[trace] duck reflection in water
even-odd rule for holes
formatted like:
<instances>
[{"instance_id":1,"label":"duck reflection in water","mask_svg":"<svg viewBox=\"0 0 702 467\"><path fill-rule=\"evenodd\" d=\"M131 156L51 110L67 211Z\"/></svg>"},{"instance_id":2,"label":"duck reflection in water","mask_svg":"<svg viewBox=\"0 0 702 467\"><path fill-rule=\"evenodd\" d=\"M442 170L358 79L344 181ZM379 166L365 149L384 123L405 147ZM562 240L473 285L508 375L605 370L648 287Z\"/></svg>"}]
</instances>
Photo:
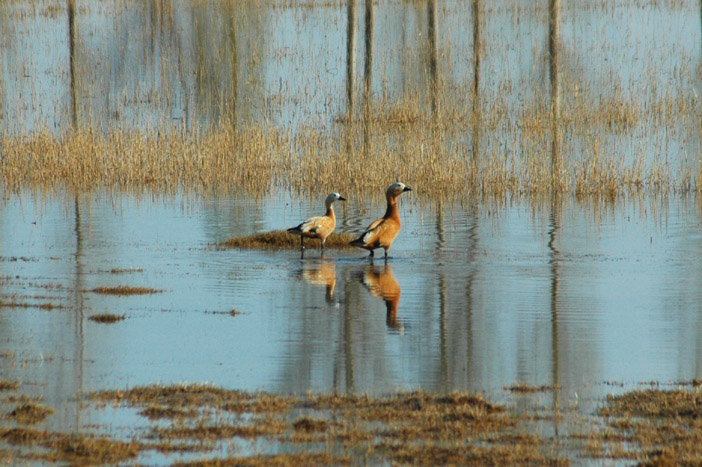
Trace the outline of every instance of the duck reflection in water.
<instances>
[{"instance_id":1,"label":"duck reflection in water","mask_svg":"<svg viewBox=\"0 0 702 467\"><path fill-rule=\"evenodd\" d=\"M301 270L301 276L309 283L315 285L324 285L326 288L325 298L327 302L332 303L334 302L334 293L336 282L336 276L335 263L332 261L322 261L320 262L310 263L309 267Z\"/></svg>"},{"instance_id":2,"label":"duck reflection in water","mask_svg":"<svg viewBox=\"0 0 702 467\"><path fill-rule=\"evenodd\" d=\"M386 305L386 323L389 328L403 330L402 324L398 322L397 315L398 307L401 293L401 289L393 274L391 266L386 264L381 268L371 264L364 269L362 278L362 282L372 295L383 300Z\"/></svg>"}]
</instances>

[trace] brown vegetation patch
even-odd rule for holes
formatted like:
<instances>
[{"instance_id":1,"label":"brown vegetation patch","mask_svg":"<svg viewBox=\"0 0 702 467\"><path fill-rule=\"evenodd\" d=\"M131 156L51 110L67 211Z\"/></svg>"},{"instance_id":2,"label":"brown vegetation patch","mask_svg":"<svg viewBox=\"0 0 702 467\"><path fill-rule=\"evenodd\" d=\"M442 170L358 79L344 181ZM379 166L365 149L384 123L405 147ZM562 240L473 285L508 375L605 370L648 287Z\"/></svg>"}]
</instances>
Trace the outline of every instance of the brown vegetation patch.
<instances>
[{"instance_id":1,"label":"brown vegetation patch","mask_svg":"<svg viewBox=\"0 0 702 467\"><path fill-rule=\"evenodd\" d=\"M117 322L125 319L125 315L103 314L99 314L97 315L93 315L88 318L93 321L100 323L104 323L108 324Z\"/></svg>"},{"instance_id":2,"label":"brown vegetation patch","mask_svg":"<svg viewBox=\"0 0 702 467\"><path fill-rule=\"evenodd\" d=\"M82 464L116 464L136 457L140 449L140 445L135 442L128 443L101 437L96 438L78 435L62 435L49 442L45 443L45 447L51 450L51 453L39 457L52 462L61 461Z\"/></svg>"},{"instance_id":3,"label":"brown vegetation patch","mask_svg":"<svg viewBox=\"0 0 702 467\"><path fill-rule=\"evenodd\" d=\"M327 429L329 425L327 421L323 420L306 417L302 417L297 420L293 423L293 428L298 431L308 432L307 433L323 431Z\"/></svg>"},{"instance_id":4,"label":"brown vegetation patch","mask_svg":"<svg viewBox=\"0 0 702 467\"><path fill-rule=\"evenodd\" d=\"M109 270L111 274L118 274L135 273L142 272L145 270L142 268L113 268Z\"/></svg>"},{"instance_id":5,"label":"brown vegetation patch","mask_svg":"<svg viewBox=\"0 0 702 467\"><path fill-rule=\"evenodd\" d=\"M18 383L14 381L10 381L0 380L0 391L2 391L17 390L19 387L19 383Z\"/></svg>"},{"instance_id":6,"label":"brown vegetation patch","mask_svg":"<svg viewBox=\"0 0 702 467\"><path fill-rule=\"evenodd\" d=\"M275 231L254 234L242 237L234 237L226 241L219 244L219 248L226 249L300 249L300 239L298 235L295 235L283 230ZM325 249L352 249L349 243L357 237L347 233L332 233L327 239L325 243ZM306 239L305 244L307 249L319 247L319 240L311 239Z\"/></svg>"},{"instance_id":7,"label":"brown vegetation patch","mask_svg":"<svg viewBox=\"0 0 702 467\"><path fill-rule=\"evenodd\" d=\"M8 443L15 445L32 445L44 442L52 436L48 433L31 429L19 428L13 428L11 429L0 429L0 439Z\"/></svg>"},{"instance_id":8,"label":"brown vegetation patch","mask_svg":"<svg viewBox=\"0 0 702 467\"><path fill-rule=\"evenodd\" d=\"M560 388L558 385L552 385L532 386L522 383L518 383L511 386L505 388L505 389L515 393L535 393L552 391Z\"/></svg>"},{"instance_id":9,"label":"brown vegetation patch","mask_svg":"<svg viewBox=\"0 0 702 467\"><path fill-rule=\"evenodd\" d=\"M238 466L265 467L270 466L278 467L314 465L347 465L350 463L348 456L340 456L325 452L317 453L304 453L269 455L260 455L248 457L232 457L224 459L213 459L184 463L176 463L175 466L196 466L205 467Z\"/></svg>"},{"instance_id":10,"label":"brown vegetation patch","mask_svg":"<svg viewBox=\"0 0 702 467\"><path fill-rule=\"evenodd\" d=\"M697 418L702 416L702 392L697 390L689 391L678 390L664 391L651 389L634 391L621 395L607 396L607 406L599 410L600 415L612 416L627 416L632 415L646 417L692 417Z\"/></svg>"},{"instance_id":11,"label":"brown vegetation patch","mask_svg":"<svg viewBox=\"0 0 702 467\"><path fill-rule=\"evenodd\" d=\"M645 465L702 465L702 393L697 387L688 391L678 390L663 391L654 389L633 391L625 394L607 397L607 405L597 412L601 415L607 417L608 423L607 427L589 435L587 447L591 457L638 460Z\"/></svg>"},{"instance_id":12,"label":"brown vegetation patch","mask_svg":"<svg viewBox=\"0 0 702 467\"><path fill-rule=\"evenodd\" d=\"M164 419L187 418L196 416L198 412L194 409L186 409L188 410L170 407L165 407L153 405L139 412L141 415L151 420Z\"/></svg>"},{"instance_id":13,"label":"brown vegetation patch","mask_svg":"<svg viewBox=\"0 0 702 467\"><path fill-rule=\"evenodd\" d=\"M204 441L215 441L237 437L242 438L255 438L279 435L285 430L289 428L289 424L277 419L265 418L256 418L253 423L236 425L227 424L209 425L204 424L192 427L178 426L173 426L168 428L155 430L155 436L161 440L178 439Z\"/></svg>"},{"instance_id":14,"label":"brown vegetation patch","mask_svg":"<svg viewBox=\"0 0 702 467\"><path fill-rule=\"evenodd\" d=\"M138 386L129 390L104 391L92 394L92 398L99 401L119 403L125 402L134 406L150 404L177 409L196 408L205 407L240 413L246 412L257 413L275 411L287 411L294 400L291 398L262 393L254 394L241 391L223 389L208 385L190 384L181 384L169 386L156 385L146 386Z\"/></svg>"},{"instance_id":15,"label":"brown vegetation patch","mask_svg":"<svg viewBox=\"0 0 702 467\"><path fill-rule=\"evenodd\" d=\"M18 423L25 424L33 424L44 420L45 418L54 413L54 409L37 403L27 402L12 410L7 416L13 419Z\"/></svg>"},{"instance_id":16,"label":"brown vegetation patch","mask_svg":"<svg viewBox=\"0 0 702 467\"><path fill-rule=\"evenodd\" d=\"M90 290L90 292L107 295L116 295L120 296L154 294L163 292L162 290L144 287L117 286L115 287L98 287Z\"/></svg>"},{"instance_id":17,"label":"brown vegetation patch","mask_svg":"<svg viewBox=\"0 0 702 467\"><path fill-rule=\"evenodd\" d=\"M63 308L63 306L50 303L36 303L38 304L23 302L0 302L0 308L36 308L44 310L50 311L54 309L59 309Z\"/></svg>"}]
</instances>

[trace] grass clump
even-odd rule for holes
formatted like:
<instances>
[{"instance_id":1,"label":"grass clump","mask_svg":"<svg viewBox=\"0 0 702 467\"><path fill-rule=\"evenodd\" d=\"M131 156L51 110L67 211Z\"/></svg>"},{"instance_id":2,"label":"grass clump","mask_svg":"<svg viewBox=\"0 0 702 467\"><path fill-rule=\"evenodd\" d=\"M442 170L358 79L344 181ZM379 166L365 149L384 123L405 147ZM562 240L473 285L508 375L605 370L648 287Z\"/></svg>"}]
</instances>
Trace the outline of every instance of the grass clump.
<instances>
[{"instance_id":1,"label":"grass clump","mask_svg":"<svg viewBox=\"0 0 702 467\"><path fill-rule=\"evenodd\" d=\"M144 287L118 286L114 287L98 287L90 290L90 292L106 295L126 296L131 295L139 295L154 294L163 292L162 290Z\"/></svg>"},{"instance_id":2,"label":"grass clump","mask_svg":"<svg viewBox=\"0 0 702 467\"><path fill-rule=\"evenodd\" d=\"M19 383L18 383L14 381L0 380L0 391L10 391L17 390L19 387Z\"/></svg>"},{"instance_id":3,"label":"grass clump","mask_svg":"<svg viewBox=\"0 0 702 467\"><path fill-rule=\"evenodd\" d=\"M597 412L601 415L607 417L608 427L590 435L588 445L592 457L619 459L632 459L646 465L702 465L702 392L696 387L691 390L671 390L667 391L654 389L633 391L625 394L607 397L607 404Z\"/></svg>"},{"instance_id":4,"label":"grass clump","mask_svg":"<svg viewBox=\"0 0 702 467\"><path fill-rule=\"evenodd\" d=\"M268 232L259 233L241 237L234 237L217 245L223 249L300 249L300 240L299 236L282 230ZM327 239L325 243L325 249L352 249L349 243L357 237L347 233L333 233ZM307 249L319 247L319 241L314 239L306 239L305 245Z\"/></svg>"},{"instance_id":5,"label":"grass clump","mask_svg":"<svg viewBox=\"0 0 702 467\"><path fill-rule=\"evenodd\" d=\"M87 318L98 323L110 324L113 323L118 322L125 319L125 315L118 315L106 313L107 314L101 314L93 315Z\"/></svg>"},{"instance_id":6,"label":"grass clump","mask_svg":"<svg viewBox=\"0 0 702 467\"><path fill-rule=\"evenodd\" d=\"M21 424L34 424L43 421L45 418L54 413L54 409L34 402L27 402L12 410L7 416Z\"/></svg>"}]
</instances>

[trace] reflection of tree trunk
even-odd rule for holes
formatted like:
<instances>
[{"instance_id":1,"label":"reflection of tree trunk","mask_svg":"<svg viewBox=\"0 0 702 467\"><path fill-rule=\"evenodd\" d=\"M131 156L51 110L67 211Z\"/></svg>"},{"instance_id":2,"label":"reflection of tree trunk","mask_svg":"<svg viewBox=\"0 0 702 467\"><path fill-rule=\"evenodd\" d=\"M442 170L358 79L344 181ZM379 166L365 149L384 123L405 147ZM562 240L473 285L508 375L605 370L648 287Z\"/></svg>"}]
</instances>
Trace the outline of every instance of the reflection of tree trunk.
<instances>
[{"instance_id":1,"label":"reflection of tree trunk","mask_svg":"<svg viewBox=\"0 0 702 467\"><path fill-rule=\"evenodd\" d=\"M371 92L372 78L372 44L374 24L374 17L373 0L366 0L365 5L365 49L364 72L364 152L368 152L370 133L369 129L370 123Z\"/></svg>"},{"instance_id":2,"label":"reflection of tree trunk","mask_svg":"<svg viewBox=\"0 0 702 467\"><path fill-rule=\"evenodd\" d=\"M70 72L70 106L71 124L75 130L77 126L77 116L75 92L75 30L74 26L75 20L75 15L74 0L68 0L67 10L68 9L69 48Z\"/></svg>"},{"instance_id":3,"label":"reflection of tree trunk","mask_svg":"<svg viewBox=\"0 0 702 467\"><path fill-rule=\"evenodd\" d=\"M551 317L552 333L551 337L552 347L552 371L553 399L554 413L559 410L559 401L558 396L560 388L559 367L559 328L558 303L560 284L559 264L561 253L558 247L561 218L561 208L559 194L553 193L549 223L549 240L548 244L550 260L551 274ZM554 417L556 433L558 431L558 427L557 423L558 417Z\"/></svg>"},{"instance_id":4,"label":"reflection of tree trunk","mask_svg":"<svg viewBox=\"0 0 702 467\"><path fill-rule=\"evenodd\" d=\"M466 358L466 373L469 383L471 378L472 362L473 334L472 319L472 309L473 287L475 277L477 270L475 267L475 258L477 254L478 242L478 236L477 232L478 222L478 216L475 205L471 205L469 212L470 228L469 226L468 234L470 241L470 247L468 251L467 259L471 269L466 284L466 341L467 339L466 349L467 353Z\"/></svg>"},{"instance_id":5,"label":"reflection of tree trunk","mask_svg":"<svg viewBox=\"0 0 702 467\"><path fill-rule=\"evenodd\" d=\"M480 23L481 19L480 10L480 0L473 0L472 8L473 22L473 60L474 70L472 96L473 106L473 117L472 121L473 125L472 132L473 136L472 151L473 177L477 176L478 160L480 141L480 96L479 92L480 78L480 67L481 63L480 56L480 48L481 36Z\"/></svg>"},{"instance_id":6,"label":"reflection of tree trunk","mask_svg":"<svg viewBox=\"0 0 702 467\"><path fill-rule=\"evenodd\" d=\"M438 30L437 7L437 0L429 0L428 5L428 32L430 47L429 59L431 82L431 100L432 114L435 119L438 115L438 87L439 83L438 76Z\"/></svg>"},{"instance_id":7,"label":"reflection of tree trunk","mask_svg":"<svg viewBox=\"0 0 702 467\"><path fill-rule=\"evenodd\" d=\"M560 142L560 84L558 68L559 64L560 18L560 0L549 0L549 41L551 110L552 150L552 174L554 186L558 186L562 181L563 163L559 154Z\"/></svg>"},{"instance_id":8,"label":"reflection of tree trunk","mask_svg":"<svg viewBox=\"0 0 702 467\"><path fill-rule=\"evenodd\" d=\"M346 59L347 71L346 89L347 107L347 125L354 112L354 96L353 92L354 88L355 66L355 53L356 31L356 0L348 0L347 9L347 55Z\"/></svg>"},{"instance_id":9,"label":"reflection of tree trunk","mask_svg":"<svg viewBox=\"0 0 702 467\"><path fill-rule=\"evenodd\" d=\"M352 151L352 123L355 112L354 105L354 91L355 69L356 58L355 55L356 31L356 0L348 0L347 9L347 52L346 63L347 67L346 92L347 103L346 116L346 151L349 155Z\"/></svg>"},{"instance_id":10,"label":"reflection of tree trunk","mask_svg":"<svg viewBox=\"0 0 702 467\"><path fill-rule=\"evenodd\" d=\"M345 278L344 310L342 343L344 347L343 352L345 359L344 363L345 377L345 393L352 394L355 392L354 385L353 357L352 326L353 324L350 295L352 287L350 277Z\"/></svg>"},{"instance_id":11,"label":"reflection of tree trunk","mask_svg":"<svg viewBox=\"0 0 702 467\"><path fill-rule=\"evenodd\" d=\"M76 313L75 320L76 325L75 330L76 334L75 338L75 342L78 347L78 355L76 359L78 382L78 394L75 395L77 402L75 430L79 430L81 426L80 420L82 395L84 378L83 364L84 358L84 326L85 322L83 296L84 289L82 260L83 254L83 239L81 225L81 206L79 197L76 195L74 199L75 221L74 229L76 240L76 250L75 257L76 267L74 289L75 297L75 301L74 305Z\"/></svg>"},{"instance_id":12,"label":"reflection of tree trunk","mask_svg":"<svg viewBox=\"0 0 702 467\"><path fill-rule=\"evenodd\" d=\"M444 273L440 271L439 276L439 282L440 342L440 381L439 386L441 391L445 391L449 388L448 375L448 351L447 334L448 330L447 326L446 305L446 285ZM443 206L439 203L436 221L437 243L437 250L439 262L443 256L443 251L445 244L443 221Z\"/></svg>"},{"instance_id":13,"label":"reflection of tree trunk","mask_svg":"<svg viewBox=\"0 0 702 467\"><path fill-rule=\"evenodd\" d=\"M231 92L230 101L228 107L228 112L229 124L235 128L237 125L237 105L238 83L238 55L236 29L234 19L234 13L232 9L229 16L229 29L231 52L231 64L232 68L231 77Z\"/></svg>"}]
</instances>

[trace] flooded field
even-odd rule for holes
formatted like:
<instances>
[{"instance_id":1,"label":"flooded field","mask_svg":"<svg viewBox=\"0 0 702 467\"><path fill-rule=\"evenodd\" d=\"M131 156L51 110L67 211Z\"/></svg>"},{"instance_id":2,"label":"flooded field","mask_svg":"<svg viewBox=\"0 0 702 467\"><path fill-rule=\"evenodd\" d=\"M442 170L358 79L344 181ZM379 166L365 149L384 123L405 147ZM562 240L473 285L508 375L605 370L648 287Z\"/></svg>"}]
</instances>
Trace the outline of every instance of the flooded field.
<instances>
[{"instance_id":1,"label":"flooded field","mask_svg":"<svg viewBox=\"0 0 702 467\"><path fill-rule=\"evenodd\" d=\"M702 79L702 6L699 2L451 1L248 1L215 3L195 1L14 1L0 5L0 462L284 464L409 463L504 463L700 462L697 408L702 370L702 114L698 96ZM384 188L398 179L413 188L399 200L402 229L386 261L359 248L340 248L385 211ZM298 238L283 232L321 211L330 191L349 199L335 204L337 224L323 256L313 239L301 258Z\"/></svg>"}]
</instances>

